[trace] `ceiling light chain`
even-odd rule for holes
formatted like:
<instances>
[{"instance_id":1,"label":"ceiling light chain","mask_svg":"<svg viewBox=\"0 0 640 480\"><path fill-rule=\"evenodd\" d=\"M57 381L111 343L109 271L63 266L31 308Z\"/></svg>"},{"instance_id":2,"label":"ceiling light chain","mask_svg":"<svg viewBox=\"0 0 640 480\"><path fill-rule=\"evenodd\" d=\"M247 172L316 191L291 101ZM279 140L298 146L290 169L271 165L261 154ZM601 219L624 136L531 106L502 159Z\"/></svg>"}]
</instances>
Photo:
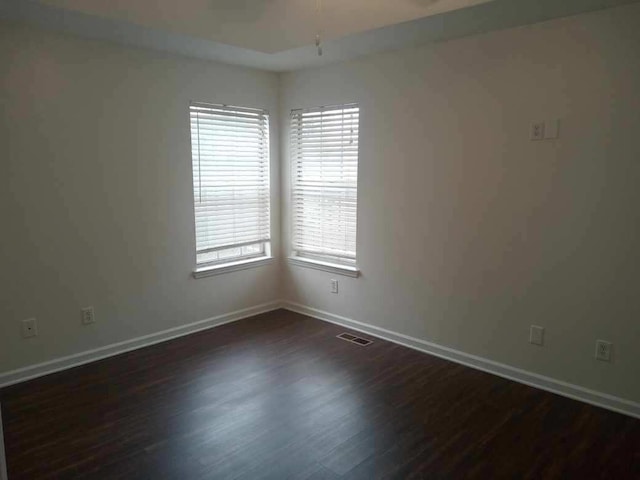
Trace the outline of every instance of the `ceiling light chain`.
<instances>
[{"instance_id":1,"label":"ceiling light chain","mask_svg":"<svg viewBox=\"0 0 640 480\"><path fill-rule=\"evenodd\" d=\"M316 4L317 26L317 32L315 42L317 48L318 56L322 56L323 52L321 42L321 24L322 4L322 0L316 0Z\"/></svg>"}]
</instances>

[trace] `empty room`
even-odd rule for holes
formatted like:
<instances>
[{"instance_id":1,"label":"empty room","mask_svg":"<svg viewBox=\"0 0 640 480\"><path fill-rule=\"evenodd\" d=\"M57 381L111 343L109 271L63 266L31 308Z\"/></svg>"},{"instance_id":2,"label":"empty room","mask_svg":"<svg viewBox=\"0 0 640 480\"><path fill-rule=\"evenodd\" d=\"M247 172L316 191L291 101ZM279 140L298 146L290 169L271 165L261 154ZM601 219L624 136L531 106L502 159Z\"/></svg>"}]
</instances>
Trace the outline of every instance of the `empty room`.
<instances>
[{"instance_id":1,"label":"empty room","mask_svg":"<svg viewBox=\"0 0 640 480\"><path fill-rule=\"evenodd\" d=\"M448 479L640 479L640 0L0 0L0 480L81 479L226 480Z\"/></svg>"}]
</instances>

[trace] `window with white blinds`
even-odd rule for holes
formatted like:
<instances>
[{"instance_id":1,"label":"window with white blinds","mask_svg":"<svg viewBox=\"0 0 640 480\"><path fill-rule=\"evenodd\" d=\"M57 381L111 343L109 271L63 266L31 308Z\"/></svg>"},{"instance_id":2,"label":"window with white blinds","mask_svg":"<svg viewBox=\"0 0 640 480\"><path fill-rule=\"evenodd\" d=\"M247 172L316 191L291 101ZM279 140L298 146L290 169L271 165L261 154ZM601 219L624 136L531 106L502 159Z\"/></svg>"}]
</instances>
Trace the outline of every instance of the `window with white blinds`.
<instances>
[{"instance_id":1,"label":"window with white blinds","mask_svg":"<svg viewBox=\"0 0 640 480\"><path fill-rule=\"evenodd\" d=\"M292 225L293 251L296 256L354 266L356 261L357 191L359 112L358 104L344 105L291 111L291 129L290 148L292 175Z\"/></svg>"},{"instance_id":2,"label":"window with white blinds","mask_svg":"<svg viewBox=\"0 0 640 480\"><path fill-rule=\"evenodd\" d=\"M192 103L190 107L190 117L195 217L197 267L227 263L269 254L270 230L269 139L268 113L263 110L229 106Z\"/></svg>"}]
</instances>

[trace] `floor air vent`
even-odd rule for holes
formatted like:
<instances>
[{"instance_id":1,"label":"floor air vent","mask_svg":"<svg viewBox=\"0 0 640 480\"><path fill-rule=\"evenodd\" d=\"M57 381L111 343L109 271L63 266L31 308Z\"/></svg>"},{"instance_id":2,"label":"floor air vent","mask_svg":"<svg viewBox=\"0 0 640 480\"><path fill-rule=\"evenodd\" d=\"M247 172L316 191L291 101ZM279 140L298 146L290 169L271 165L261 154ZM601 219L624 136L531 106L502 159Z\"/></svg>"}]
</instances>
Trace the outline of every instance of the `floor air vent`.
<instances>
[{"instance_id":1,"label":"floor air vent","mask_svg":"<svg viewBox=\"0 0 640 480\"><path fill-rule=\"evenodd\" d=\"M338 335L337 334L337 338L339 338L362 346L366 346L372 343L374 343L370 340L364 339L345 332Z\"/></svg>"}]
</instances>

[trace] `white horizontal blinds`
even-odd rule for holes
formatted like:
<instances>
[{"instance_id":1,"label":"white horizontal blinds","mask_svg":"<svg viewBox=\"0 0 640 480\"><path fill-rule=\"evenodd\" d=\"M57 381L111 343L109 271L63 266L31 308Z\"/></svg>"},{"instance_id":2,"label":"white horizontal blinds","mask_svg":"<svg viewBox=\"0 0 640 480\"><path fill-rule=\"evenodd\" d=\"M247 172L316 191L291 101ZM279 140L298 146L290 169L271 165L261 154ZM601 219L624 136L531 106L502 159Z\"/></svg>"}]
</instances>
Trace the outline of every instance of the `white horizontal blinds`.
<instances>
[{"instance_id":1,"label":"white horizontal blinds","mask_svg":"<svg viewBox=\"0 0 640 480\"><path fill-rule=\"evenodd\" d=\"M356 263L357 190L359 107L353 103L348 105L291 111L291 143L293 232L293 249L298 255L313 257L350 264Z\"/></svg>"},{"instance_id":2,"label":"white horizontal blinds","mask_svg":"<svg viewBox=\"0 0 640 480\"><path fill-rule=\"evenodd\" d=\"M265 111L247 108L193 103L190 107L190 113L195 209L196 247L199 263L211 258L211 253L231 249L245 253L244 247L270 241L269 148L268 115Z\"/></svg>"}]
</instances>

